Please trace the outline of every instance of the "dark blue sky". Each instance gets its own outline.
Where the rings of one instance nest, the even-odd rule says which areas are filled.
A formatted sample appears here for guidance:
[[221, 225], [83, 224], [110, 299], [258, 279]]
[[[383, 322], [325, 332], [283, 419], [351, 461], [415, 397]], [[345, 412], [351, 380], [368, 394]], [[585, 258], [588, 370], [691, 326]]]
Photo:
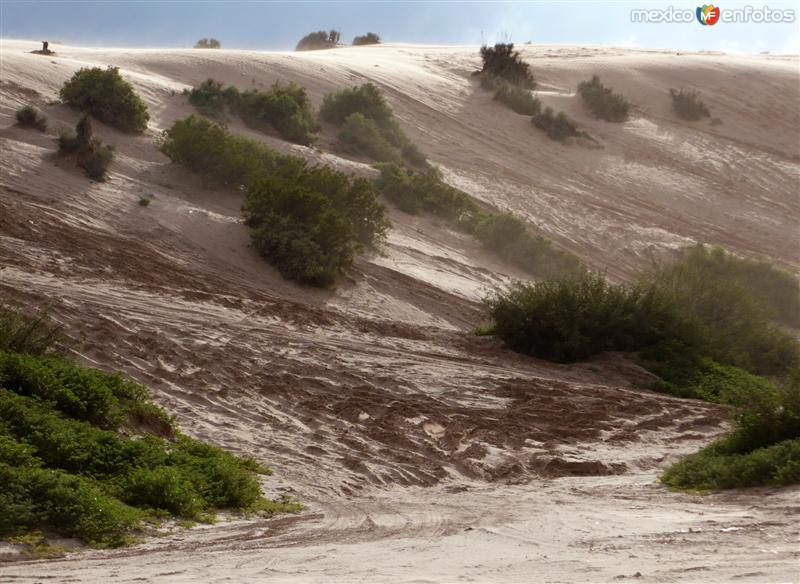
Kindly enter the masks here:
[[[629, 46], [717, 50], [740, 52], [800, 52], [800, 13], [797, 2], [768, 2], [769, 8], [794, 8], [798, 13], [794, 23], [733, 24], [721, 22], [714, 26], [701, 26], [697, 23], [647, 24], [631, 22], [630, 9], [678, 7], [694, 9], [698, 4], [679, 0], [671, 2], [356, 2], [170, 1], [101, 1], [93, 2], [0, 0], [0, 34], [5, 38], [47, 39], [72, 44], [148, 47], [190, 47], [199, 37], [212, 36], [220, 39], [225, 48], [260, 49], [292, 49], [299, 38], [312, 30], [336, 28], [342, 31], [342, 41], [349, 42], [355, 34], [375, 31], [388, 42], [451, 44], [477, 44], [510, 38], [515, 42], [582, 44], [611, 44]], [[745, 3], [724, 2], [721, 6], [724, 11]], [[764, 4], [749, 2], [758, 8]]]

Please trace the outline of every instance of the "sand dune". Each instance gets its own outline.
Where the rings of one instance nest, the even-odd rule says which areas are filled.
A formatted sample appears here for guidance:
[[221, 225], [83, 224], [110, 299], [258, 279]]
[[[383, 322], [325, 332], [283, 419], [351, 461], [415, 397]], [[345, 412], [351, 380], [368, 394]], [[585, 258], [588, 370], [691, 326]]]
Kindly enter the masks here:
[[[494, 340], [464, 334], [482, 318], [479, 300], [485, 292], [524, 275], [481, 250], [472, 239], [435, 220], [389, 210], [393, 226], [383, 252], [364, 255], [335, 291], [308, 290], [285, 281], [249, 248], [237, 194], [209, 190], [158, 152], [153, 142], [161, 130], [193, 111], [180, 91], [210, 77], [245, 88], [292, 80], [305, 85], [317, 106], [327, 91], [370, 80], [381, 86], [409, 136], [442, 168], [447, 181], [497, 208], [512, 210], [591, 266], [622, 279], [644, 264], [651, 253], [662, 254], [693, 241], [722, 244], [739, 253], [764, 255], [796, 272], [800, 269], [800, 133], [798, 57], [708, 55], [606, 48], [529, 46], [522, 48], [542, 86], [541, 100], [573, 116], [601, 147], [554, 144], [522, 117], [496, 104], [469, 76], [478, 66], [477, 48], [389, 45], [295, 54], [228, 51], [95, 49], [55, 45], [56, 56], [31, 55], [37, 43], [3, 40], [0, 97], [0, 295], [15, 301], [52, 304], [53, 313], [79, 341], [80, 358], [98, 367], [122, 370], [148, 384], [188, 433], [264, 461], [277, 471], [264, 485], [269, 492], [298, 494], [310, 509], [299, 517], [229, 522], [179, 533], [124, 550], [82, 552], [54, 562], [26, 562], [0, 567], [0, 578], [16, 581], [360, 581], [609, 581], [622, 576], [648, 581], [773, 581], [797, 578], [797, 488], [697, 496], [669, 493], [654, 482], [660, 467], [724, 432], [728, 413], [721, 407], [638, 391], [648, 374], [615, 354], [571, 366], [559, 366], [505, 352]], [[95, 132], [117, 148], [110, 181], [93, 184], [53, 156], [56, 130], [75, 124], [76, 112], [50, 102], [75, 69], [115, 64], [148, 103], [152, 118], [146, 134], [131, 138], [97, 123]], [[577, 83], [595, 73], [636, 105], [631, 121], [617, 125], [590, 119], [573, 93]], [[719, 124], [680, 122], [670, 113], [669, 87], [699, 88]], [[280, 141], [232, 123], [231, 128], [275, 147], [364, 176], [375, 172], [367, 164]], [[47, 136], [12, 126], [14, 110], [26, 102], [39, 106], [52, 122]], [[153, 199], [146, 209], [136, 204], [142, 195]]]

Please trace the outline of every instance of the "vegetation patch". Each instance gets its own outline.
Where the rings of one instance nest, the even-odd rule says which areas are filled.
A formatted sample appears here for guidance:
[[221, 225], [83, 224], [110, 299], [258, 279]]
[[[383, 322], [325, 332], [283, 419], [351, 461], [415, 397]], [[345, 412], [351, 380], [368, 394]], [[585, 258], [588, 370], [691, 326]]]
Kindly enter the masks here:
[[97, 138], [93, 136], [91, 121], [88, 115], [84, 114], [76, 126], [76, 131], [63, 133], [59, 137], [57, 141], [59, 154], [63, 156], [75, 155], [77, 165], [81, 167], [91, 179], [98, 181], [105, 180], [108, 167], [113, 159], [113, 147], [105, 145]]
[[203, 38], [198, 40], [194, 47], [196, 49], [220, 49], [221, 45], [220, 41], [214, 38]]
[[522, 58], [518, 51], [515, 51], [513, 43], [497, 43], [492, 47], [484, 45], [480, 50], [480, 54], [482, 61], [482, 68], [478, 73], [481, 77], [493, 80], [499, 79], [505, 81], [513, 86], [531, 90], [536, 88], [536, 82], [528, 64]]
[[293, 82], [283, 85], [276, 82], [268, 92], [253, 89], [241, 92], [234, 86], [225, 87], [214, 79], [209, 79], [189, 93], [189, 100], [202, 114], [214, 117], [220, 117], [227, 107], [247, 124], [257, 129], [273, 128], [282, 138], [298, 144], [310, 145], [315, 142], [318, 125], [305, 88]]
[[[239, 458], [181, 434], [168, 414], [150, 402], [147, 389], [123, 377], [78, 365], [58, 355], [59, 345], [44, 340], [59, 338], [58, 328], [41, 316], [29, 319], [4, 306], [0, 312], [0, 483], [0, 536], [18, 537], [45, 529], [100, 547], [123, 545], [148, 525], [167, 515], [209, 521], [218, 508], [249, 510], [265, 504], [256, 475], [270, 471], [252, 460]], [[284, 504], [276, 510], [297, 511], [297, 504]], [[157, 435], [145, 428], [161, 428]]]
[[303, 37], [296, 45], [296, 51], [318, 50], [334, 48], [338, 45], [341, 35], [339, 31], [333, 30], [327, 31], [319, 31], [310, 33]]
[[494, 99], [509, 107], [513, 111], [519, 114], [533, 116], [539, 113], [541, 109], [541, 103], [539, 99], [533, 96], [529, 90], [513, 86], [506, 83], [501, 83], [495, 92]]
[[162, 151], [175, 162], [183, 164], [215, 184], [245, 190], [243, 213], [256, 249], [288, 279], [315, 286], [329, 286], [340, 271], [350, 266], [354, 255], [364, 247], [377, 245], [385, 236], [388, 224], [374, 186], [365, 179], [351, 179], [345, 174], [323, 166], [309, 167], [306, 161], [297, 157], [279, 154], [259, 142], [229, 133], [224, 128], [204, 118], [192, 116], [176, 123], [163, 134], [161, 145]]
[[548, 106], [541, 112], [532, 117], [532, 122], [534, 126], [545, 131], [549, 138], [557, 141], [564, 142], [569, 138], [574, 137], [589, 137], [586, 133], [578, 130], [576, 124], [562, 111], [555, 114], [554, 110]]
[[378, 44], [381, 42], [380, 36], [375, 33], [369, 32], [364, 35], [359, 35], [354, 37], [352, 44], [355, 46]]
[[140, 133], [146, 129], [149, 115], [146, 105], [135, 92], [132, 85], [123, 79], [117, 67], [100, 68], [81, 68], [64, 85], [60, 91], [60, 97], [63, 102], [77, 108], [82, 111], [88, 112], [102, 122], [125, 132]]
[[26, 105], [16, 111], [16, 116], [17, 124], [22, 127], [35, 129], [45, 133], [47, 127], [47, 120], [46, 116], [33, 106]]
[[588, 81], [583, 81], [578, 86], [578, 92], [581, 96], [584, 104], [590, 111], [594, 117], [600, 119], [610, 122], [624, 122], [628, 117], [628, 113], [630, 108], [630, 104], [621, 94], [615, 93], [609, 88], [605, 87], [600, 81], [599, 77], [595, 75]]
[[700, 97], [700, 92], [681, 89], [677, 91], [674, 89], [670, 89], [673, 110], [678, 117], [688, 121], [698, 121], [711, 115], [709, 110]]
[[406, 170], [395, 164], [379, 164], [381, 175], [377, 181], [378, 189], [402, 210], [414, 214], [425, 212], [444, 218], [455, 227], [474, 236], [482, 242], [485, 247], [511, 263], [533, 274], [553, 276], [558, 274], [573, 273], [580, 270], [580, 264], [576, 257], [553, 247], [549, 241], [530, 232], [524, 222], [512, 215], [483, 210], [469, 195], [444, 183], [437, 168], [429, 168], [415, 172]]
[[[800, 343], [774, 321], [785, 321], [787, 310], [794, 310], [798, 281], [763, 261], [742, 259], [720, 249], [697, 245], [683, 251], [674, 263], [654, 266], [630, 285], [612, 285], [599, 275], [586, 273], [573, 277], [530, 284], [519, 283], [487, 300], [493, 323], [490, 330], [516, 351], [560, 362], [573, 362], [606, 350], [636, 352], [642, 364], [661, 378], [653, 388], [676, 395], [733, 405], [737, 412], [735, 433], [669, 469], [662, 480], [680, 488], [716, 488], [798, 482], [797, 445], [800, 432]], [[759, 287], [755, 274], [766, 274]]]
[[422, 166], [426, 164], [425, 157], [410, 141], [401, 128], [379, 88], [370, 82], [362, 85], [328, 94], [324, 97], [320, 112], [321, 119], [340, 127], [339, 139], [344, 150], [369, 157], [379, 162], [391, 162], [402, 160], [413, 166]]

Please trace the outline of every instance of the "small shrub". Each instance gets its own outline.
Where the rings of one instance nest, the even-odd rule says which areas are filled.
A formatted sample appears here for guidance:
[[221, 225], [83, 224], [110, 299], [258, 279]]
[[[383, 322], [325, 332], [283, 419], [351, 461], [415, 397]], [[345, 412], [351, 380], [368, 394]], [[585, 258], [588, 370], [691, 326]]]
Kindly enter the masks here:
[[201, 38], [194, 46], [194, 48], [199, 49], [220, 49], [221, 45], [220, 41], [214, 38]]
[[340, 38], [340, 33], [334, 29], [330, 31], [319, 31], [310, 33], [302, 38], [296, 45], [296, 51], [318, 50], [332, 48], [336, 47]]
[[124, 80], [119, 73], [119, 68], [110, 67], [104, 70], [100, 68], [84, 68], [75, 73], [70, 80], [66, 82], [59, 92], [62, 101], [82, 111], [86, 111], [104, 123], [126, 132], [140, 133], [146, 129], [149, 116], [146, 105], [135, 92], [131, 84]]
[[581, 82], [578, 86], [578, 92], [581, 96], [585, 105], [590, 111], [594, 117], [611, 122], [622, 122], [627, 120], [630, 104], [622, 95], [615, 93], [609, 88], [605, 87], [600, 81], [599, 77], [595, 75], [588, 81]]
[[586, 136], [586, 134], [578, 130], [574, 122], [562, 111], [557, 114], [548, 105], [543, 112], [537, 114], [532, 117], [532, 123], [538, 128], [543, 129], [551, 139], [558, 141], [563, 142], [572, 137]]
[[141, 197], [138, 202], [139, 205], [145, 207], [149, 206], [150, 202], [150, 199], [145, 197]]
[[365, 35], [355, 36], [352, 43], [355, 46], [375, 44], [379, 44], [381, 41], [380, 36], [375, 33], [369, 32]]
[[500, 84], [495, 93], [494, 99], [506, 105], [516, 113], [531, 116], [538, 114], [541, 109], [541, 102], [531, 94], [529, 90], [513, 86], [507, 83]]
[[672, 101], [672, 107], [677, 116], [688, 121], [697, 121], [705, 117], [710, 117], [710, 111], [700, 98], [699, 92], [680, 89], [681, 90], [670, 89], [670, 94]]
[[191, 90], [188, 95], [190, 103], [196, 107], [204, 115], [215, 117], [221, 116], [226, 106], [234, 103], [238, 98], [238, 90], [232, 86], [225, 88], [222, 83], [209, 78], [198, 86]]
[[[378, 87], [371, 83], [367, 83], [360, 86], [345, 89], [325, 95], [320, 111], [321, 119], [338, 126], [343, 126], [349, 117], [354, 114], [360, 114], [361, 117], [355, 119], [346, 135], [347, 141], [357, 141], [359, 150], [366, 154], [365, 148], [380, 153], [381, 158], [374, 157], [378, 161], [396, 160], [402, 157], [412, 166], [422, 166], [426, 164], [424, 156], [410, 141], [401, 128], [396, 119], [391, 108]], [[389, 157], [383, 142], [396, 151]], [[377, 130], [382, 138], [382, 142], [375, 139], [374, 130]], [[343, 142], [347, 147], [354, 147], [350, 144]]]
[[106, 171], [113, 158], [113, 150], [111, 146], [103, 145], [99, 139], [93, 137], [93, 132], [90, 118], [85, 113], [78, 122], [75, 133], [67, 132], [60, 134], [58, 141], [58, 150], [61, 155], [77, 154], [77, 165], [82, 167], [88, 176], [94, 180], [101, 181], [105, 179]]
[[537, 86], [528, 64], [523, 61], [518, 51], [515, 51], [513, 43], [499, 43], [491, 47], [485, 45], [481, 47], [480, 52], [483, 64], [480, 74], [485, 77], [489, 77], [501, 79], [515, 86], [526, 89], [533, 89]]
[[47, 118], [37, 109], [29, 105], [27, 105], [17, 110], [16, 115], [17, 124], [23, 127], [36, 129], [42, 132], [45, 132], [47, 128]]
[[399, 161], [398, 151], [384, 138], [375, 122], [358, 112], [350, 115], [345, 119], [338, 136], [346, 151], [354, 154], [361, 155], [383, 162]]

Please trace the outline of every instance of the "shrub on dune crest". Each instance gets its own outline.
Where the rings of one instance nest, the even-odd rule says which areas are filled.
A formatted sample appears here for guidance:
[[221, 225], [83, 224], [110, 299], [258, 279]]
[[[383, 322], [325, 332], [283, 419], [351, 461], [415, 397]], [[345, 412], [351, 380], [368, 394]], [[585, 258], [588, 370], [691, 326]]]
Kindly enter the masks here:
[[375, 33], [369, 32], [367, 34], [354, 37], [352, 44], [355, 46], [375, 44], [379, 44], [381, 41], [380, 36]]
[[63, 102], [84, 111], [88, 112], [102, 122], [125, 132], [140, 133], [146, 129], [149, 116], [146, 105], [135, 92], [131, 84], [124, 80], [116, 67], [100, 68], [82, 68], [71, 77], [60, 90], [60, 96]]
[[329, 31], [319, 31], [310, 33], [303, 37], [296, 45], [296, 51], [318, 50], [331, 48], [335, 48], [338, 44], [341, 36], [339, 31], [333, 30]]
[[199, 49], [220, 49], [221, 45], [220, 41], [214, 38], [201, 38], [194, 46], [194, 48]]

